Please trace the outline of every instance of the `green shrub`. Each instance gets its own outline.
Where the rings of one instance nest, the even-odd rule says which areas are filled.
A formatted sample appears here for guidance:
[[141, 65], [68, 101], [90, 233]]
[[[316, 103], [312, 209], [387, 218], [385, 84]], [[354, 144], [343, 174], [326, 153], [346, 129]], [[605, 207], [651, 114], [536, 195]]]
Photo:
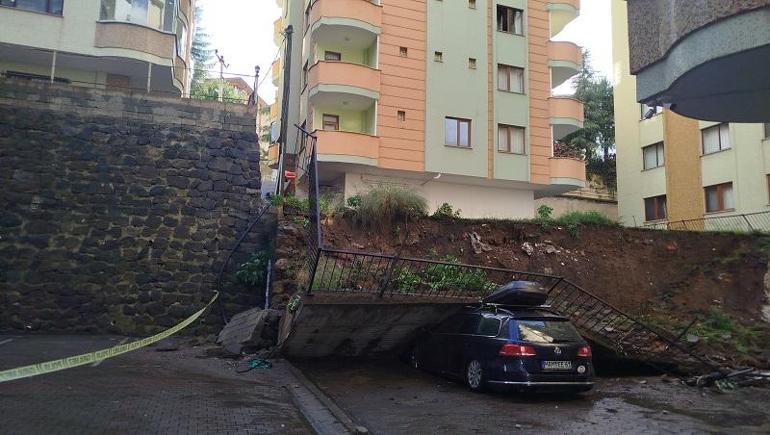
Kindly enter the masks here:
[[457, 219], [461, 218], [461, 209], [454, 210], [452, 206], [448, 203], [444, 203], [434, 212], [433, 216], [438, 218], [443, 217], [453, 218]]
[[619, 224], [600, 212], [596, 211], [581, 212], [579, 211], [574, 211], [564, 214], [555, 220], [557, 224], [567, 226], [574, 224], [576, 225], [589, 226], [619, 226]]
[[742, 353], [749, 353], [751, 349], [755, 346], [760, 334], [757, 330], [743, 325], [738, 322], [730, 315], [717, 306], [711, 306], [701, 321], [692, 328], [692, 333], [706, 340], [706, 342], [729, 342], [734, 344], [736, 349]]
[[[455, 290], [474, 292], [485, 290], [494, 290], [498, 285], [489, 280], [483, 270], [464, 267], [457, 264], [431, 264], [421, 270], [415, 271], [408, 269], [400, 269], [394, 274], [393, 285], [396, 290], [402, 292], [414, 291], [420, 289], [435, 292]], [[456, 257], [448, 256], [441, 260], [447, 263], [460, 263]]]
[[265, 277], [267, 265], [270, 258], [269, 253], [263, 251], [256, 254], [252, 255], [248, 261], [240, 265], [236, 274], [236, 279], [242, 284], [254, 288], [260, 287], [265, 284]]
[[352, 209], [357, 209], [361, 206], [362, 202], [362, 197], [359, 195], [356, 195], [349, 197], [346, 202], [347, 206]]
[[275, 195], [271, 197], [271, 202], [273, 206], [285, 206], [293, 208], [306, 213], [309, 209], [309, 200], [299, 198], [292, 194], [293, 195]]
[[552, 217], [552, 213], [554, 210], [553, 208], [547, 205], [543, 204], [537, 209], [538, 218], [542, 220], [550, 220]]
[[372, 227], [388, 225], [396, 221], [410, 221], [427, 214], [427, 202], [423, 197], [412, 191], [396, 187], [379, 187], [373, 189], [361, 197], [361, 203], [355, 214], [355, 221], [359, 224], [366, 227]]

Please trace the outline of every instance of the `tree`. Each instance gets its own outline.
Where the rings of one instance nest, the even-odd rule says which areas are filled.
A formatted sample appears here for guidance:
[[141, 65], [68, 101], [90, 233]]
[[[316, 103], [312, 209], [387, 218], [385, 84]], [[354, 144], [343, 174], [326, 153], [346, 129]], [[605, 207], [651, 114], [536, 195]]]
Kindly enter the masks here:
[[[196, 87], [192, 92], [192, 96], [197, 99], [214, 101], [218, 100], [219, 94], [220, 80], [204, 78], [203, 80], [198, 83]], [[223, 101], [244, 103], [248, 97], [245, 93], [229, 83], [224, 83], [222, 88], [223, 90]]]
[[586, 157], [588, 174], [600, 176], [608, 187], [614, 189], [616, 185], [614, 148], [615, 150], [615, 141], [614, 102], [612, 86], [605, 77], [597, 77], [590, 63], [590, 53], [584, 49], [584, 64], [582, 70], [573, 80], [576, 89], [575, 97], [584, 103], [584, 127], [564, 138], [563, 142], [572, 148], [584, 151]]
[[210, 45], [209, 34], [207, 34], [204, 28], [200, 23], [202, 22], [203, 11], [201, 7], [196, 6], [195, 10], [196, 24], [193, 35], [191, 47], [191, 57], [193, 60], [193, 75], [191, 83], [191, 96], [199, 98], [207, 94], [204, 83], [207, 79], [207, 71], [213, 67], [213, 50]]

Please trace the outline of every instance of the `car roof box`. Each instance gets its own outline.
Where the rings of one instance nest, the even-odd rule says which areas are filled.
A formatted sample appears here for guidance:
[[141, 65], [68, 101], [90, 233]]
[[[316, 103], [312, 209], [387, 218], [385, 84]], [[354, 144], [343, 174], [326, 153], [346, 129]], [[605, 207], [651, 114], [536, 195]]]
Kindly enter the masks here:
[[547, 290], [541, 283], [526, 281], [513, 281], [498, 288], [495, 292], [483, 299], [483, 302], [489, 304], [520, 306], [539, 306], [545, 304], [547, 297]]

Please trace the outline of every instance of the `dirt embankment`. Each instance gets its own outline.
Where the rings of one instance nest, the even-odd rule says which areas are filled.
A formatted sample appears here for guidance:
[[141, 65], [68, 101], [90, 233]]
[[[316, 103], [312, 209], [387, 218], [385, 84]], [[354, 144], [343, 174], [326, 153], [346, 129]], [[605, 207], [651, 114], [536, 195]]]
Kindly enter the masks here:
[[[425, 218], [406, 227], [393, 227], [375, 231], [359, 228], [342, 218], [325, 220], [323, 231], [326, 245], [341, 248], [440, 259], [452, 256], [464, 263], [559, 275], [581, 286], [631, 314], [645, 316], [660, 312], [675, 314], [684, 321], [716, 305], [743, 322], [760, 322], [766, 301], [764, 277], [768, 270], [768, 253], [765, 238], [752, 235], [668, 232], [610, 227], [581, 227], [577, 232], [554, 226], [549, 227], [534, 223], [506, 221], [478, 221]], [[480, 254], [473, 249], [471, 238], [474, 233], [488, 246]]]

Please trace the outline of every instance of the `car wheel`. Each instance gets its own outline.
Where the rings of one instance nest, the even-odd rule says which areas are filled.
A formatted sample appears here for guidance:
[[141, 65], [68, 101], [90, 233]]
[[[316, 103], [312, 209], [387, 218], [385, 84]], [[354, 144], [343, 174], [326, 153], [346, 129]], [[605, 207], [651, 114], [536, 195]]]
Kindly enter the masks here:
[[479, 392], [484, 389], [486, 380], [484, 375], [483, 368], [480, 362], [476, 360], [473, 360], [468, 363], [466, 370], [466, 383], [471, 390], [475, 392]]

